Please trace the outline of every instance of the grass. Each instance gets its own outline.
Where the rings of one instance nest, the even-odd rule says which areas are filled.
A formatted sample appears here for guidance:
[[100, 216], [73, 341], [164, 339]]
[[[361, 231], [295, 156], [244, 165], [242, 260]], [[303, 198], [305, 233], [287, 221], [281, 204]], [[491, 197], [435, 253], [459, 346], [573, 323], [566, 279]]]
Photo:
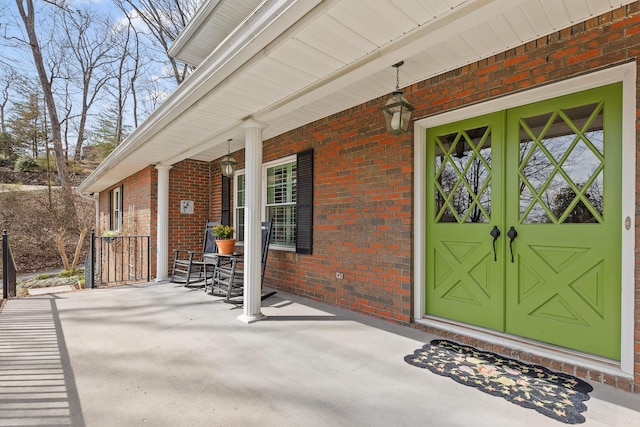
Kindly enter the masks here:
[[44, 273], [36, 275], [34, 278], [25, 280], [18, 279], [16, 285], [16, 297], [24, 297], [28, 296], [30, 288], [42, 288], [61, 285], [60, 279], [69, 279], [61, 283], [74, 285], [79, 284], [84, 287], [84, 269], [76, 269], [74, 270], [64, 270], [59, 273]]

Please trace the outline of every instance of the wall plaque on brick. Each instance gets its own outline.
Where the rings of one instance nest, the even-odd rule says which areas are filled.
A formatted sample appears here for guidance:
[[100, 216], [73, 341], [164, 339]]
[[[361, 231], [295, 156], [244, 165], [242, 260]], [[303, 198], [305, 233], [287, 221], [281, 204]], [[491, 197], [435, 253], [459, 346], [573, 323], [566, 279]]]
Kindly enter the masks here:
[[188, 200], [181, 200], [180, 203], [180, 213], [185, 214], [193, 214], [194, 212], [194, 201]]

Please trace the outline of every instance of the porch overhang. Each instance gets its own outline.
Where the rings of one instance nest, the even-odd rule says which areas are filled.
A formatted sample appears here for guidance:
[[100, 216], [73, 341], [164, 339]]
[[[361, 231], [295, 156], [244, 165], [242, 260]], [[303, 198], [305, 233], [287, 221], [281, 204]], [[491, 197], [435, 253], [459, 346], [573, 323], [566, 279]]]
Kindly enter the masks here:
[[171, 165], [187, 158], [209, 162], [226, 154], [228, 139], [233, 139], [231, 151], [244, 147], [243, 123], [250, 118], [266, 124], [262, 137], [269, 139], [306, 124], [390, 93], [394, 89], [395, 71], [390, 65], [405, 60], [399, 86], [404, 87], [510, 49], [632, 2], [628, 0], [436, 0], [427, 3], [417, 0], [367, 2], [363, 0], [207, 0], [170, 51], [185, 61], [199, 65], [193, 74], [78, 187], [85, 194], [103, 191], [149, 165]]

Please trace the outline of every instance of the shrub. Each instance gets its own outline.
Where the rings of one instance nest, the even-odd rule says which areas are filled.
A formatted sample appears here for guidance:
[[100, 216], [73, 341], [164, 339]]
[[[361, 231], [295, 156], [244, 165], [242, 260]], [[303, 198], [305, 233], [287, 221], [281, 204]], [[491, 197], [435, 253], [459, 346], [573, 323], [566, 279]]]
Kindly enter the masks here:
[[67, 163], [68, 163], [69, 170], [73, 173], [82, 175], [83, 174], [87, 174], [91, 171], [89, 171], [83, 167], [82, 163], [76, 161], [72, 159], [69, 159]]
[[[34, 272], [61, 267], [61, 260], [55, 241], [55, 236], [58, 229], [63, 226], [65, 222], [62, 196], [59, 190], [53, 189], [51, 193], [54, 205], [49, 205], [49, 191], [25, 191], [13, 190], [0, 193], [0, 222], [0, 230], [6, 229], [9, 234], [9, 240], [17, 267], [18, 273]], [[85, 227], [91, 227], [95, 219], [95, 202], [76, 196], [75, 202], [80, 226]], [[69, 230], [64, 236], [67, 255], [72, 255], [76, 247], [79, 233]], [[84, 261], [89, 238], [84, 240], [80, 261]]]
[[[40, 168], [44, 170], [48, 169], [47, 168], [47, 157], [45, 156], [41, 156], [37, 158], [37, 163]], [[56, 163], [55, 156], [49, 156], [48, 162], [49, 166], [49, 170], [56, 170]]]
[[38, 162], [34, 159], [29, 157], [21, 157], [16, 161], [15, 165], [15, 169], [19, 171], [29, 171], [34, 170], [39, 168]]

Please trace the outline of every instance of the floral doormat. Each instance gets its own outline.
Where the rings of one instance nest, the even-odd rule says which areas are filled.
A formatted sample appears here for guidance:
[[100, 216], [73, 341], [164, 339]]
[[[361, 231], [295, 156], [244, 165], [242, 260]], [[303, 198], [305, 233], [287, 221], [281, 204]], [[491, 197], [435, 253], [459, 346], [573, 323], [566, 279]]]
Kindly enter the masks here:
[[511, 402], [527, 408], [534, 409], [542, 414], [568, 424], [584, 423], [585, 419], [582, 414], [587, 408], [583, 402], [589, 399], [588, 393], [593, 390], [592, 386], [581, 380], [567, 374], [554, 372], [538, 365], [531, 365], [495, 354], [445, 340], [434, 340], [404, 358], [407, 363], [421, 368], [425, 368], [439, 375], [447, 376], [464, 385], [475, 387], [484, 392], [496, 396], [500, 396]]

